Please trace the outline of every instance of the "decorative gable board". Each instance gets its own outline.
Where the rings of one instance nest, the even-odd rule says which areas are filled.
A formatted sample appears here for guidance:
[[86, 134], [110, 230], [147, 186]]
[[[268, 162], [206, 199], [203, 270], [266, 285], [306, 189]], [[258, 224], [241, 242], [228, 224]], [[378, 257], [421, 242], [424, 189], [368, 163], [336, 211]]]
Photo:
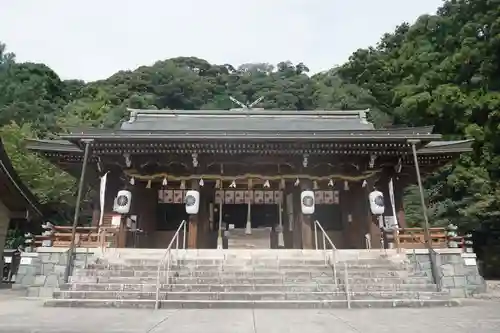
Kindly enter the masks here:
[[315, 191], [315, 204], [324, 204], [324, 192], [326, 191]]
[[219, 204], [223, 203], [224, 193], [225, 192], [221, 190], [217, 190], [215, 193], [215, 204]]
[[283, 201], [283, 192], [281, 191], [274, 191], [274, 203], [277, 204], [282, 203]]
[[173, 193], [173, 203], [180, 204], [184, 202], [184, 191], [182, 190], [174, 190]]
[[234, 204], [235, 202], [235, 191], [225, 191], [225, 195], [224, 203], [227, 204]]
[[254, 192], [251, 190], [247, 190], [247, 192], [246, 190], [244, 194], [245, 196], [245, 203], [250, 203], [250, 204], [254, 203]]
[[274, 192], [272, 191], [264, 191], [264, 203], [267, 204], [273, 204], [274, 202]]
[[245, 191], [235, 191], [234, 198], [234, 203], [237, 204], [244, 204], [245, 202]]
[[257, 204], [264, 204], [264, 192], [262, 191], [254, 191], [254, 203]]

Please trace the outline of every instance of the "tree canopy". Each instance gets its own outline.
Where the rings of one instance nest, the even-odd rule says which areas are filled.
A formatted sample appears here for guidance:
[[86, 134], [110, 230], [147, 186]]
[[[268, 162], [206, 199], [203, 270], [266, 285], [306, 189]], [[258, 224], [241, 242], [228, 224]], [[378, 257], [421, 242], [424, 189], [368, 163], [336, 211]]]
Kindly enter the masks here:
[[[232, 96], [244, 102], [250, 102], [261, 96], [265, 98], [259, 107], [274, 109], [371, 109], [369, 116], [376, 126], [403, 125], [435, 125], [435, 129], [450, 139], [475, 138], [474, 152], [447, 166], [426, 180], [426, 194], [429, 202], [432, 224], [456, 223], [467, 229], [476, 227], [483, 221], [496, 221], [499, 212], [500, 144], [500, 2], [492, 0], [447, 0], [438, 10], [436, 15], [423, 15], [413, 24], [403, 23], [392, 32], [386, 33], [375, 46], [355, 51], [344, 65], [312, 76], [306, 64], [284, 61], [277, 64], [251, 63], [236, 67], [230, 64], [213, 64], [196, 57], [180, 57], [159, 61], [153, 65], [116, 73], [107, 79], [88, 83], [77, 80], [61, 80], [56, 73], [43, 64], [18, 63], [4, 45], [0, 43], [0, 124], [5, 141], [9, 141], [15, 164], [21, 175], [44, 202], [70, 202], [75, 180], [41, 160], [28, 155], [19, 143], [21, 137], [46, 138], [75, 126], [114, 127], [125, 117], [126, 107], [152, 109], [227, 109], [235, 106], [228, 97]], [[415, 188], [409, 188], [406, 197], [408, 221], [420, 223], [421, 210]]]

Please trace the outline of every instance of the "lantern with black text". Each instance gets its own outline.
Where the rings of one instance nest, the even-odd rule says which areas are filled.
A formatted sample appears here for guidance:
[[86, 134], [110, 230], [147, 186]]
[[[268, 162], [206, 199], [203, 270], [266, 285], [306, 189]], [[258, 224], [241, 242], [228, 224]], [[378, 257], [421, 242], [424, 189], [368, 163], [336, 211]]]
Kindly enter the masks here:
[[113, 210], [118, 213], [121, 214], [125, 214], [129, 213], [131, 205], [131, 201], [132, 195], [130, 191], [126, 190], [120, 190], [117, 195], [114, 201]]
[[301, 192], [301, 209], [303, 214], [308, 215], [314, 214], [315, 208], [315, 196], [313, 191], [306, 190]]
[[371, 213], [374, 215], [381, 215], [383, 214], [385, 210], [384, 197], [382, 192], [375, 190], [369, 194], [369, 201]]
[[189, 190], [186, 192], [185, 199], [185, 205], [186, 213], [190, 215], [198, 214], [199, 208], [200, 195], [199, 191], [193, 190]]

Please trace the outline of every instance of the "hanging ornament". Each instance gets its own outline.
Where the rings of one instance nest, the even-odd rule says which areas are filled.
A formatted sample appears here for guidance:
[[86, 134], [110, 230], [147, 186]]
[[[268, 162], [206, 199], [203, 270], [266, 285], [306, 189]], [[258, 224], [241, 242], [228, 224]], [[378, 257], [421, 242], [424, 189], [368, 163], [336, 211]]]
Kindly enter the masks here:
[[403, 159], [399, 158], [398, 163], [395, 168], [396, 169], [396, 173], [400, 173], [402, 169], [402, 160]]
[[232, 188], [236, 188], [236, 184], [235, 180], [233, 180], [229, 187]]
[[370, 155], [369, 168], [372, 169], [374, 168], [376, 159], [378, 157], [375, 155]]
[[298, 186], [300, 183], [300, 182], [299, 178], [297, 178], [294, 184], [294, 186]]
[[135, 181], [134, 177], [132, 177], [129, 182], [131, 185], [135, 185]]
[[199, 182], [199, 186], [202, 187], [204, 186], [204, 182], [202, 178], [201, 178]]
[[148, 180], [146, 187], [146, 188], [150, 189], [152, 184], [152, 181], [150, 180]]
[[216, 181], [215, 188], [221, 188], [221, 182], [218, 178]]
[[166, 177], [164, 177], [162, 183], [163, 186], [167, 186], [168, 182]]
[[318, 190], [319, 187], [317, 181], [313, 181], [313, 190]]
[[185, 180], [182, 180], [180, 184], [180, 189], [183, 190], [186, 188]]
[[367, 181], [365, 180], [363, 180], [362, 186], [364, 189], [367, 185]]
[[266, 180], [263, 186], [265, 188], [270, 188], [270, 184], [269, 180]]
[[344, 181], [344, 190], [347, 191], [349, 190], [349, 185], [348, 181]]
[[335, 184], [333, 179], [330, 179], [328, 183], [329, 188], [330, 187], [334, 187], [334, 183]]

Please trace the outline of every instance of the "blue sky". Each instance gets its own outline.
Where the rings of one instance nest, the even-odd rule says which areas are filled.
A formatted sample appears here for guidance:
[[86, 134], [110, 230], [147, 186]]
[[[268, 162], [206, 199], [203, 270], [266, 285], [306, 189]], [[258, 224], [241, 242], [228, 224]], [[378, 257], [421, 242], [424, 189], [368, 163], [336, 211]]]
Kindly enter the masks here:
[[6, 43], [9, 50], [16, 53], [18, 61], [42, 62], [50, 66], [64, 79], [73, 78], [89, 80], [103, 79], [122, 69], [133, 69], [142, 65], [150, 65], [156, 61], [178, 56], [196, 56], [214, 63], [229, 63], [236, 66], [243, 63], [260, 62], [276, 63], [283, 60], [306, 63], [313, 72], [328, 69], [347, 60], [350, 54], [357, 49], [376, 44], [383, 33], [391, 31], [403, 21], [414, 22], [420, 14], [434, 13], [443, 0], [249, 0], [245, 1], [213, 0], [209, 1], [197, 0], [142, 0], [138, 1], [120, 0], [0, 0], [0, 41]]

